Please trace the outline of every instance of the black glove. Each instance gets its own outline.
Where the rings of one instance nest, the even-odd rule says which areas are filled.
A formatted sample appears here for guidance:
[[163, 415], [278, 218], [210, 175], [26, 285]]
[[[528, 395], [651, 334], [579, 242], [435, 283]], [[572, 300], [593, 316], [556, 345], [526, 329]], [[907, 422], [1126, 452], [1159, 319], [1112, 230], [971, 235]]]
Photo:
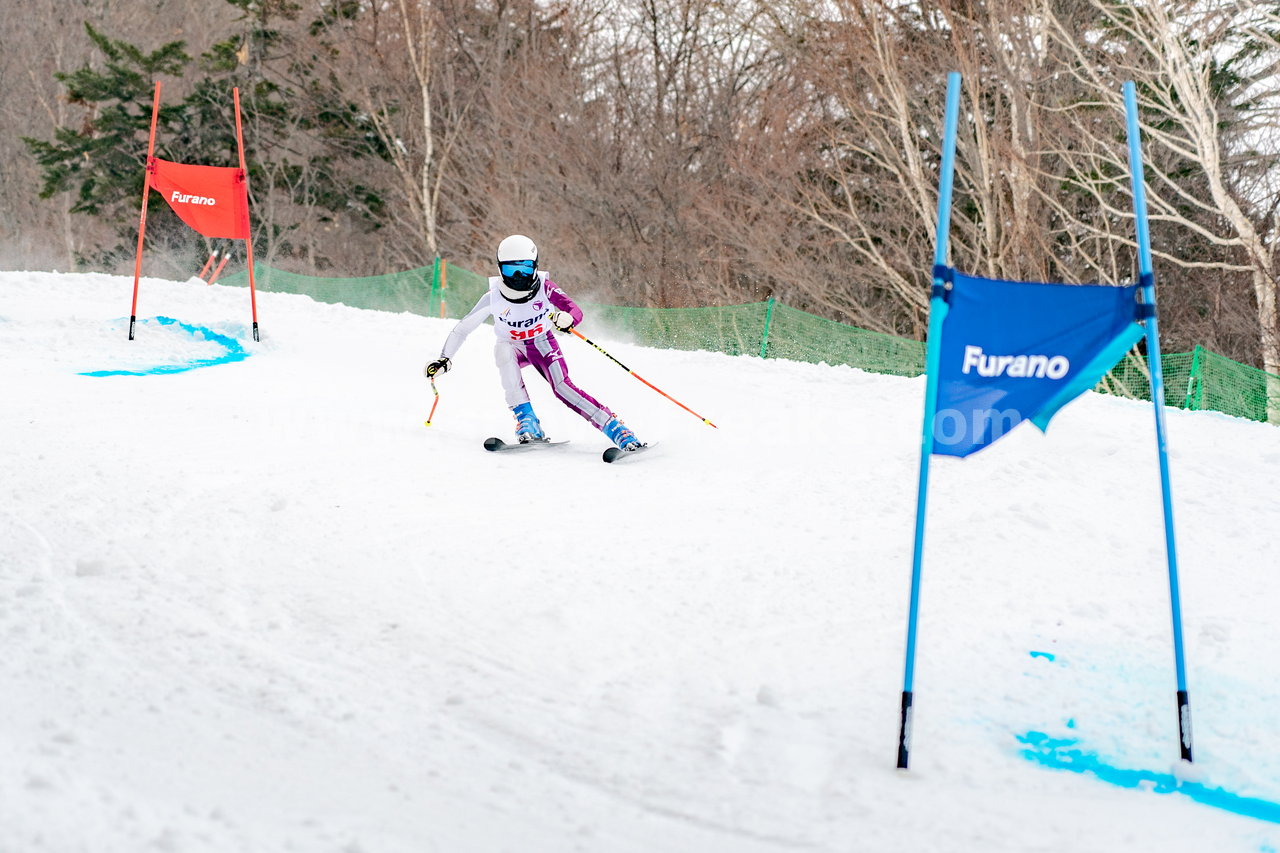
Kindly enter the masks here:
[[575, 323], [573, 316], [569, 311], [553, 311], [549, 318], [554, 327], [561, 332], [568, 332], [574, 327]]
[[424, 369], [424, 375], [428, 378], [432, 378], [438, 373], [444, 373], [448, 371], [450, 367], [450, 359], [443, 356], [428, 363]]

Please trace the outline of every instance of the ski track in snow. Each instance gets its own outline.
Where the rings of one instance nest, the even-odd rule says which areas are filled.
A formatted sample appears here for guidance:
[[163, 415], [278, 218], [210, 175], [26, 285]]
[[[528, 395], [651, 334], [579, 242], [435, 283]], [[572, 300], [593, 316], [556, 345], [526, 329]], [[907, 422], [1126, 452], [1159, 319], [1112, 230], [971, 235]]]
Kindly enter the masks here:
[[1277, 655], [1280, 429], [1208, 413], [1168, 412], [1196, 765], [1176, 768], [1175, 688], [1151, 407], [1089, 393], [1066, 408], [1044, 436], [1026, 426], [969, 461], [934, 461], [924, 567], [911, 772], [893, 770], [924, 382], [819, 365], [641, 348], [584, 321], [594, 340], [721, 427], [713, 431], [572, 338], [563, 343], [573, 377], [662, 450], [623, 466], [600, 463], [607, 442], [527, 375], [534, 404], [551, 437], [572, 442], [554, 453], [488, 454], [482, 438], [512, 433], [483, 328], [473, 335], [443, 378], [433, 427], [422, 426], [433, 399], [420, 367], [437, 353], [451, 322], [351, 309], [285, 294], [258, 294], [262, 343], [252, 342], [245, 289], [143, 279], [136, 341], [126, 340], [131, 278], [12, 271], [0, 274], [0, 644], [0, 851], [901, 851], [1280, 850], [1280, 665]]

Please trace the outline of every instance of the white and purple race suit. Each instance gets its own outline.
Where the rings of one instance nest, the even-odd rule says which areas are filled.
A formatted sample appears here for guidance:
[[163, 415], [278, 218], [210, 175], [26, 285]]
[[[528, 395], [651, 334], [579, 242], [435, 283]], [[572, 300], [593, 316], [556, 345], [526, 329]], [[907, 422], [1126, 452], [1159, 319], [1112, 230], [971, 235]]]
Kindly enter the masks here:
[[495, 358], [509, 407], [514, 407], [530, 400], [521, 372], [522, 367], [531, 366], [549, 383], [556, 398], [601, 430], [615, 415], [571, 381], [559, 344], [551, 333], [554, 328], [547, 317], [553, 309], [568, 312], [578, 324], [583, 318], [582, 310], [542, 271], [537, 271], [540, 289], [532, 299], [521, 303], [514, 303], [506, 299], [499, 290], [500, 277], [489, 278], [489, 289], [451, 332], [445, 342], [441, 356], [452, 359], [467, 336], [489, 316], [493, 317], [496, 337]]

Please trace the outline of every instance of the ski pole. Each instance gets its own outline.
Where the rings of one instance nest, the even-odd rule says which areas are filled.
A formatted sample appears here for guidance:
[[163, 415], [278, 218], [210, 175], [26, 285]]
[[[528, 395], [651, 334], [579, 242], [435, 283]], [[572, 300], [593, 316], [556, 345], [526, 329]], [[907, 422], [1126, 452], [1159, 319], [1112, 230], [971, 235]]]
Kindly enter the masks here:
[[708, 425], [718, 429], [716, 425], [655, 386], [636, 373], [597, 344], [586, 337], [575, 328], [570, 330], [574, 335], [586, 342], [629, 373], [633, 377], [701, 420]]
[[424, 423], [425, 426], [431, 426], [433, 417], [439, 402], [439, 395], [433, 375], [430, 379], [431, 387], [435, 398], [427, 419]]

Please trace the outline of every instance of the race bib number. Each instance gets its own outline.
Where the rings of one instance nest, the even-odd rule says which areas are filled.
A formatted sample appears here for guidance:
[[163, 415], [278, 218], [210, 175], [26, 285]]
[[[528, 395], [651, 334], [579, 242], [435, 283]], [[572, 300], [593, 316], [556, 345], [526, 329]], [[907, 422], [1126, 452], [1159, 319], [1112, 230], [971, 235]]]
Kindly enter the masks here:
[[514, 329], [510, 330], [510, 335], [513, 340], [526, 340], [537, 336], [543, 334], [544, 330], [543, 326], [540, 322], [531, 329], [521, 330]]

